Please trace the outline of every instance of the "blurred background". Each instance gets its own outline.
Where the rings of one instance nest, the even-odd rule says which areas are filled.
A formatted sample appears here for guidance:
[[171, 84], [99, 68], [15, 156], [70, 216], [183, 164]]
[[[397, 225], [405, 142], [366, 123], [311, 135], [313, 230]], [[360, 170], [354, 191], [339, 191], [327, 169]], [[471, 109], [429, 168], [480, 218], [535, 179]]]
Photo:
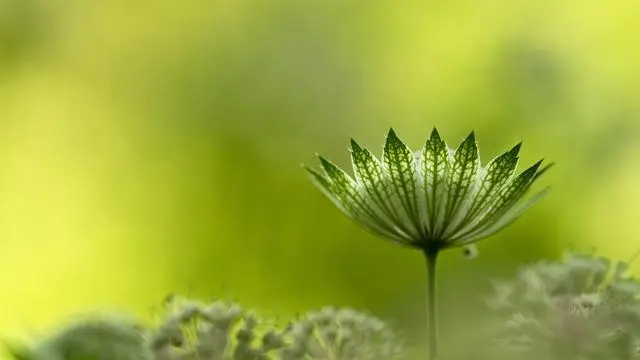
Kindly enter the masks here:
[[520, 170], [542, 157], [558, 164], [540, 183], [553, 185], [553, 192], [513, 226], [480, 244], [480, 258], [468, 262], [453, 250], [442, 257], [440, 274], [442, 337], [446, 347], [471, 329], [459, 325], [483, 311], [481, 295], [491, 289], [488, 279], [510, 277], [519, 264], [545, 257], [556, 258], [568, 247], [597, 251], [617, 259], [628, 259], [640, 246], [640, 43], [640, 8], [635, 0], [429, 1], [378, 1], [212, 0], [171, 1], [1, 0], [0, 5], [0, 335], [8, 338], [40, 333], [72, 314], [99, 308], [124, 309], [150, 319], [154, 308], [171, 291], [199, 297], [238, 298], [242, 304], [282, 318], [327, 304], [365, 308], [397, 325], [411, 338], [421, 339], [425, 334], [424, 314], [425, 264], [421, 254], [380, 241], [353, 224], [311, 185], [299, 164], [316, 164], [316, 151], [348, 168], [350, 137], [379, 154], [390, 126], [413, 148], [420, 148], [435, 125], [451, 147], [456, 145], [475, 129], [484, 163], [519, 141], [524, 141]]

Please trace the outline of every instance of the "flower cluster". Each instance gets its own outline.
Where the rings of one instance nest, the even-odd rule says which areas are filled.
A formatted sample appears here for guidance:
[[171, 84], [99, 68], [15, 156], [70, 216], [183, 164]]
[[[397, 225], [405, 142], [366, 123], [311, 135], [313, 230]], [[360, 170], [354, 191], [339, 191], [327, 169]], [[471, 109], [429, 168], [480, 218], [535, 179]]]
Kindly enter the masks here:
[[372, 316], [350, 309], [337, 309], [326, 307], [319, 311], [309, 313], [290, 325], [286, 335], [291, 341], [290, 346], [284, 350], [282, 360], [305, 359], [366, 360], [391, 360], [401, 358], [404, 352], [403, 345], [394, 332], [381, 320]]
[[144, 327], [123, 317], [91, 317], [77, 322], [29, 348], [24, 347], [11, 349], [14, 360], [268, 360], [302, 360], [306, 359], [329, 360], [391, 360], [400, 358], [404, 350], [400, 338], [381, 320], [356, 310], [325, 308], [316, 312], [308, 313], [281, 330], [234, 303], [219, 301], [207, 303], [180, 298], [175, 298], [166, 304], [166, 311], [161, 322], [153, 328]]
[[146, 331], [142, 325], [130, 318], [119, 315], [109, 314], [79, 319], [64, 327], [51, 336], [40, 340], [34, 347], [10, 346], [11, 355], [17, 360], [153, 360], [153, 356], [147, 345]]
[[256, 315], [248, 312], [236, 304], [219, 301], [208, 304], [185, 299], [178, 299], [170, 302], [167, 316], [163, 323], [154, 331], [151, 344], [156, 360], [220, 360], [224, 359], [243, 360], [249, 360], [268, 359], [286, 346], [284, 336], [274, 329], [269, 329], [260, 334], [260, 328], [263, 323]]
[[350, 309], [337, 309], [326, 307], [319, 311], [310, 312], [292, 322], [282, 331], [259, 320], [255, 315], [244, 310], [236, 304], [218, 301], [208, 305], [188, 300], [171, 306], [169, 315], [153, 336], [152, 346], [157, 360], [250, 360], [269, 359], [292, 360], [312, 359], [331, 360], [391, 360], [401, 357], [403, 350], [402, 343], [394, 332], [381, 320], [370, 315]]
[[629, 264], [624, 262], [613, 262], [607, 259], [584, 254], [568, 253], [562, 262], [538, 262], [522, 268], [515, 280], [495, 284], [495, 292], [487, 304], [504, 316], [505, 321], [502, 330], [501, 343], [517, 354], [520, 359], [536, 358], [610, 360], [640, 359], [640, 280], [625, 276]]

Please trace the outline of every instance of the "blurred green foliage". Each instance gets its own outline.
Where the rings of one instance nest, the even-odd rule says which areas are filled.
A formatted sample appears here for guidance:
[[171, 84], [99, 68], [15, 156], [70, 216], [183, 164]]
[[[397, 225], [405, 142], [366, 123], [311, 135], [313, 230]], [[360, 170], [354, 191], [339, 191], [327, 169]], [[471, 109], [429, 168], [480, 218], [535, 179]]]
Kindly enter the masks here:
[[124, 307], [144, 314], [167, 293], [177, 291], [194, 296], [236, 296], [249, 305], [282, 316], [327, 304], [365, 307], [380, 315], [393, 318], [417, 340], [424, 334], [423, 313], [424, 259], [374, 239], [345, 218], [311, 186], [299, 164], [312, 162], [316, 151], [343, 165], [348, 164], [347, 142], [352, 136], [371, 149], [382, 148], [381, 138], [392, 125], [410, 146], [419, 148], [435, 124], [446, 139], [460, 139], [474, 128], [483, 143], [483, 162], [496, 155], [499, 150], [524, 139], [523, 165], [543, 156], [559, 164], [546, 180], [554, 186], [553, 194], [514, 226], [482, 244], [478, 260], [467, 262], [453, 254], [443, 256], [440, 287], [444, 345], [474, 328], [456, 325], [482, 311], [482, 302], [473, 300], [490, 287], [486, 277], [509, 275], [520, 262], [559, 254], [565, 246], [598, 247], [606, 256], [623, 257], [640, 246], [636, 207], [640, 200], [640, 136], [640, 51], [634, 39], [640, 28], [640, 9], [635, 0], [595, 1], [464, 1], [434, 2], [246, 0], [141, 1], [5, 0], [0, 5], [0, 215], [0, 333], [17, 336], [49, 326], [67, 314], [95, 307]]

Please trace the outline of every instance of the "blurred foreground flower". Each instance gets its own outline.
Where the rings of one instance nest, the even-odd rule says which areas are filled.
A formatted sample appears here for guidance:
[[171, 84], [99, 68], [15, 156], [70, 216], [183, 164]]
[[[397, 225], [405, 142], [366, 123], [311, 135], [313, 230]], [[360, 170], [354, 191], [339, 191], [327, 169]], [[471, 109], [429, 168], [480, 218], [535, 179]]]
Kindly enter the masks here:
[[118, 314], [104, 314], [99, 316], [92, 316], [77, 320], [58, 331], [54, 334], [38, 341], [36, 345], [31, 347], [8, 344], [10, 354], [14, 360], [154, 360], [152, 355], [148, 348], [146, 338], [146, 329], [138, 322], [129, 317]]
[[264, 323], [255, 315], [233, 303], [218, 301], [208, 304], [188, 299], [176, 298], [167, 303], [167, 315], [160, 326], [155, 331], [151, 340], [151, 346], [156, 360], [249, 360], [268, 359], [286, 346], [283, 335], [274, 329], [264, 329]]
[[624, 276], [630, 264], [623, 262], [615, 263], [607, 259], [587, 255], [568, 253], [562, 262], [538, 262], [522, 268], [515, 280], [495, 284], [495, 292], [487, 304], [503, 316], [504, 322], [499, 332], [500, 348], [506, 348], [511, 358], [526, 359], [546, 359], [623, 360], [640, 359], [640, 280]]
[[290, 324], [286, 330], [280, 330], [235, 304], [218, 301], [206, 304], [186, 299], [178, 299], [170, 304], [168, 316], [155, 332], [151, 342], [155, 360], [259, 360], [263, 359], [292, 360], [314, 359], [325, 360], [388, 360], [399, 359], [403, 353], [402, 343], [386, 323], [370, 315], [350, 309], [336, 309], [327, 307], [319, 311], [310, 312]]
[[444, 249], [469, 245], [493, 234], [510, 224], [547, 193], [546, 189], [523, 201], [524, 195], [534, 182], [549, 166], [541, 168], [541, 160], [518, 175], [514, 175], [519, 157], [520, 144], [492, 160], [485, 167], [481, 166], [479, 152], [473, 131], [455, 150], [449, 148], [434, 129], [422, 150], [414, 152], [400, 140], [392, 129], [388, 133], [381, 160], [352, 140], [352, 161], [355, 177], [351, 176], [330, 161], [320, 156], [322, 172], [307, 168], [315, 185], [345, 213], [365, 229], [385, 239], [423, 251], [426, 256], [429, 270], [429, 305], [430, 350], [432, 360], [437, 356], [437, 334], [435, 300], [435, 267], [438, 253]]
[[160, 323], [154, 328], [145, 327], [127, 317], [117, 316], [84, 318], [32, 346], [9, 346], [10, 354], [14, 360], [303, 360], [307, 359], [330, 360], [392, 360], [404, 357], [403, 342], [388, 324], [374, 316], [351, 309], [335, 309], [327, 306], [321, 310], [309, 312], [293, 322], [285, 329], [280, 329], [270, 322], [260, 319], [252, 312], [242, 308], [233, 302], [217, 301], [206, 303], [172, 295], [165, 305]]
[[376, 317], [351, 309], [335, 309], [328, 306], [318, 311], [310, 312], [297, 321], [291, 324], [286, 334], [290, 341], [290, 345], [283, 350], [281, 360], [313, 359], [360, 360], [391, 360], [403, 358], [405, 354], [402, 342], [386, 323]]

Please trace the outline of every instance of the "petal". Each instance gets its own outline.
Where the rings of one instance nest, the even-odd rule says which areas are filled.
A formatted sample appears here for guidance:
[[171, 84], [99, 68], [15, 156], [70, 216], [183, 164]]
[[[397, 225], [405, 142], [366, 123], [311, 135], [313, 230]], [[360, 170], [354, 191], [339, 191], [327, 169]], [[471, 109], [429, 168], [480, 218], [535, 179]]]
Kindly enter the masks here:
[[537, 171], [532, 180], [532, 182], [536, 180], [545, 173], [556, 164], [554, 163], [550, 163], [541, 169]]
[[[537, 172], [542, 162], [542, 160], [524, 171], [509, 183], [501, 189], [491, 207], [481, 215], [480, 219], [474, 227], [462, 233], [456, 235], [450, 240], [457, 245], [461, 243], [467, 243], [469, 238], [476, 239], [478, 233], [483, 233], [501, 220], [502, 216], [513, 207], [513, 206], [524, 194], [529, 189], [536, 177]], [[542, 196], [531, 198], [538, 200]]]
[[329, 198], [334, 205], [351, 218], [355, 219], [357, 216], [354, 209], [343, 202], [340, 197], [333, 192], [331, 180], [326, 177], [326, 175], [322, 174], [311, 168], [304, 166], [304, 169], [308, 171], [311, 177], [311, 180], [316, 187], [328, 198]]
[[388, 185], [388, 177], [381, 164], [370, 151], [361, 147], [353, 138], [351, 141], [351, 152], [352, 162], [356, 179], [360, 185], [361, 189], [369, 199], [377, 213], [389, 222], [397, 227], [397, 231], [402, 232], [405, 237], [409, 237], [409, 231], [404, 225], [400, 217], [399, 212], [391, 200], [393, 196], [391, 192], [394, 191]]
[[464, 231], [465, 227], [474, 226], [481, 219], [480, 215], [488, 209], [496, 200], [496, 196], [512, 176], [517, 166], [519, 158], [518, 156], [521, 146], [521, 142], [510, 150], [490, 161], [486, 167], [486, 171], [480, 183], [479, 188], [471, 204], [465, 213], [464, 218], [458, 225], [456, 229], [453, 233]]
[[311, 168], [304, 166], [304, 169], [308, 171], [311, 176], [311, 179], [314, 184], [317, 187], [338, 206], [342, 208], [342, 204], [332, 192], [331, 189], [331, 181], [324, 175]]
[[474, 132], [471, 133], [459, 146], [456, 150], [453, 156], [453, 162], [450, 167], [451, 171], [449, 172], [448, 185], [447, 202], [445, 210], [445, 230], [440, 235], [442, 236], [448, 226], [453, 222], [461, 206], [465, 200], [473, 190], [473, 186], [476, 185], [476, 176], [480, 167], [479, 155]]
[[420, 223], [416, 178], [417, 171], [416, 170], [415, 158], [411, 150], [400, 140], [392, 129], [389, 130], [384, 150], [383, 159], [386, 169], [389, 173], [392, 187], [398, 196], [406, 217], [408, 217], [415, 230], [411, 233], [419, 238], [422, 234]]
[[396, 241], [406, 243], [406, 239], [404, 239], [382, 219], [378, 217], [358, 191], [356, 182], [347, 174], [333, 163], [323, 157], [319, 157], [325, 173], [324, 182], [318, 179], [317, 172], [313, 177], [319, 184], [322, 191], [325, 186], [325, 192], [341, 210], [367, 230], [382, 237]]
[[529, 188], [537, 177], [538, 170], [542, 162], [542, 159], [524, 171], [510, 183], [501, 189], [501, 190], [497, 196], [497, 200], [489, 210], [485, 218], [488, 218], [501, 215], [505, 212], [519, 200]]
[[427, 231], [432, 239], [436, 231], [438, 231], [437, 226], [443, 222], [440, 219], [444, 217], [444, 207], [445, 203], [444, 199], [447, 187], [446, 178], [446, 173], [448, 169], [448, 148], [446, 144], [440, 137], [436, 129], [434, 128], [422, 151], [422, 155], [420, 164], [423, 177], [423, 189], [425, 198], [427, 219], [425, 224]]
[[503, 229], [514, 222], [516, 220], [528, 209], [547, 195], [551, 188], [545, 188], [545, 189], [535, 194], [526, 201], [514, 208], [509, 209], [499, 220], [493, 223], [479, 232], [474, 233], [457, 243], [456, 246], [469, 244], [489, 236]]

